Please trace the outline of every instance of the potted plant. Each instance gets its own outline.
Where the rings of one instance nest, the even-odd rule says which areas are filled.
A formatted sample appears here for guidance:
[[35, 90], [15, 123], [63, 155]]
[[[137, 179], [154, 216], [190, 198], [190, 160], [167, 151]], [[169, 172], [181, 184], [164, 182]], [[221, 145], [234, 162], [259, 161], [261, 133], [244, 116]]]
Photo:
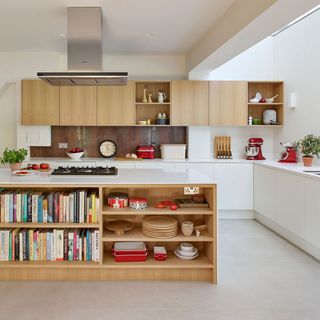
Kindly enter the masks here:
[[3, 165], [4, 164], [8, 163], [11, 169], [11, 171], [19, 170], [21, 168], [21, 164], [23, 160], [27, 157], [28, 153], [28, 151], [27, 150], [23, 148], [16, 150], [10, 150], [7, 148], [6, 148], [3, 153], [2, 159], [1, 157], [0, 160]]
[[307, 135], [298, 141], [298, 146], [301, 150], [304, 166], [311, 167], [313, 161], [313, 157], [316, 156], [319, 158], [320, 148], [320, 137], [315, 136], [312, 134]]

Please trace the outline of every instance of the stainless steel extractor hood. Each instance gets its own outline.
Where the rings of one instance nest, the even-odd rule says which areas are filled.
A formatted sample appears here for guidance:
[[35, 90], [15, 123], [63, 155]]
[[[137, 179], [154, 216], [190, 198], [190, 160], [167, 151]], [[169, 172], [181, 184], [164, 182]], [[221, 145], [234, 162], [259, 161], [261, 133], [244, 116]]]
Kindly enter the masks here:
[[70, 7], [68, 11], [68, 72], [38, 72], [36, 76], [52, 85], [59, 86], [72, 86], [99, 85], [103, 86], [108, 85], [126, 85], [128, 76], [127, 72], [102, 72], [102, 12], [100, 7]]

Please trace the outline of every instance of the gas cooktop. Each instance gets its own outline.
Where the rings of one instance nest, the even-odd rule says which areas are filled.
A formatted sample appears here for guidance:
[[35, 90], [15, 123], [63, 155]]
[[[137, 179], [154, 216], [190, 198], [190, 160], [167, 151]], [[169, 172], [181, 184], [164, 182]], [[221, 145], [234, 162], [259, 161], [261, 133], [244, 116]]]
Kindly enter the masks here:
[[59, 166], [56, 170], [55, 168], [51, 174], [52, 175], [93, 175], [95, 176], [100, 175], [102, 176], [109, 175], [115, 176], [113, 175], [118, 175], [118, 168], [114, 167], [79, 167], [69, 166], [65, 167]]

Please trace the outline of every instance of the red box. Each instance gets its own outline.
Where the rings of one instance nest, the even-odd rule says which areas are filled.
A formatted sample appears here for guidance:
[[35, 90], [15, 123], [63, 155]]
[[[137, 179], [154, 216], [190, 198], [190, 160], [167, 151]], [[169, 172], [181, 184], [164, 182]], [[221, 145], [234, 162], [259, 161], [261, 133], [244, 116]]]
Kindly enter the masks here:
[[147, 252], [146, 252], [143, 254], [117, 254], [114, 252], [113, 254], [116, 262], [141, 262], [146, 261], [147, 257]]
[[146, 261], [148, 253], [148, 252], [147, 248], [144, 242], [115, 242], [112, 248], [112, 254], [114, 257], [116, 262], [141, 262]]
[[136, 153], [138, 157], [138, 158], [149, 159], [154, 159], [155, 157], [155, 149], [152, 145], [148, 146], [144, 145], [141, 145], [136, 148]]

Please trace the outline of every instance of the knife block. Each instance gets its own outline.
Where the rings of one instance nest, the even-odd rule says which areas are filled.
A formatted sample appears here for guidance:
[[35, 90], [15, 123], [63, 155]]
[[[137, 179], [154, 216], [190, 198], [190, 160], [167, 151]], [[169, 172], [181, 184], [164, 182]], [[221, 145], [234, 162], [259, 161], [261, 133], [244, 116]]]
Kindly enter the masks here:
[[232, 159], [231, 142], [231, 137], [229, 136], [215, 136], [214, 143], [214, 154], [215, 158], [220, 159]]

